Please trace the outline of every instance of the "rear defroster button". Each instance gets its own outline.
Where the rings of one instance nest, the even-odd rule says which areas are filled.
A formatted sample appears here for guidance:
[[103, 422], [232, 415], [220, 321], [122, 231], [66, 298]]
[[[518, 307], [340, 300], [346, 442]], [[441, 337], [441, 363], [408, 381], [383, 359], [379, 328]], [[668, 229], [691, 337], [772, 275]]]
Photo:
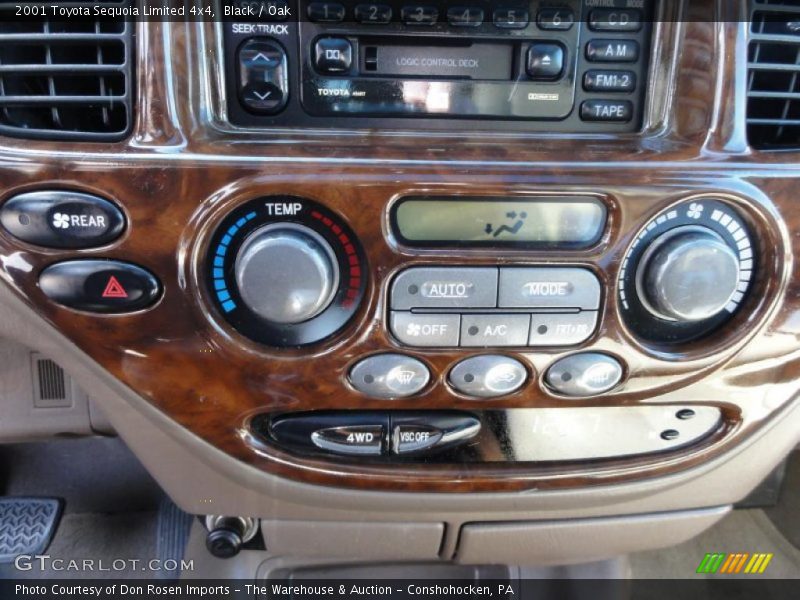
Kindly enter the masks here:
[[597, 395], [611, 390], [620, 382], [623, 372], [622, 365], [613, 357], [599, 353], [587, 352], [568, 356], [558, 360], [548, 369], [545, 379], [548, 386], [557, 392], [566, 396], [577, 397], [583, 397]]
[[413, 395], [419, 392], [427, 385], [431, 375], [425, 364], [415, 358], [400, 354], [380, 354], [365, 358], [356, 364], [349, 373], [349, 381], [354, 388], [365, 394], [376, 398], [387, 399], [401, 398]]

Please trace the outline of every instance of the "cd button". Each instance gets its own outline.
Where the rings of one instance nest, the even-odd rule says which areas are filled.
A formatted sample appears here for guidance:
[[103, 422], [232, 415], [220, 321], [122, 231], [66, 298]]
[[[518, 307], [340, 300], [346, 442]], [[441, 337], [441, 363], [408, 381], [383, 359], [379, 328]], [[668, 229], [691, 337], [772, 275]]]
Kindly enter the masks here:
[[401, 20], [408, 25], [432, 25], [436, 23], [438, 19], [438, 10], [435, 6], [425, 5], [413, 5], [409, 6], [404, 6], [401, 10]]
[[600, 301], [600, 284], [597, 278], [591, 271], [581, 268], [518, 268], [500, 268], [499, 305], [504, 308], [577, 308], [585, 310], [598, 310]]
[[641, 11], [634, 9], [620, 9], [598, 8], [591, 11], [589, 17], [589, 28], [594, 31], [615, 32], [635, 32], [640, 30], [642, 26], [641, 17]]
[[586, 57], [589, 61], [596, 62], [635, 62], [639, 56], [639, 46], [637, 42], [632, 40], [592, 40], [587, 43], [586, 50]]
[[588, 121], [615, 122], [626, 122], [631, 120], [633, 111], [633, 106], [631, 102], [626, 100], [614, 101], [616, 100], [587, 100], [582, 103], [580, 109], [581, 120]]
[[493, 347], [526, 346], [528, 341], [528, 336], [530, 321], [530, 315], [521, 314], [505, 315], [479, 315], [463, 314], [461, 328], [461, 347]]
[[588, 339], [594, 333], [597, 322], [597, 311], [583, 311], [578, 313], [560, 314], [533, 314], [531, 319], [529, 346], [564, 346], [578, 344]]
[[447, 12], [447, 18], [450, 25], [456, 27], [478, 27], [483, 23], [484, 17], [484, 12], [481, 8], [467, 7], [450, 7]]
[[391, 311], [391, 329], [396, 338], [403, 344], [416, 347], [457, 347], [459, 343], [460, 315], [446, 314], [419, 314], [408, 312]]
[[496, 268], [436, 268], [418, 267], [405, 270], [396, 277], [391, 288], [391, 305], [392, 309], [408, 310], [414, 308], [492, 308], [496, 306], [498, 272]]
[[528, 74], [532, 79], [539, 80], [557, 80], [561, 75], [563, 70], [564, 56], [564, 51], [560, 44], [553, 43], [533, 43], [529, 48], [527, 54], [527, 62], [526, 69]]
[[574, 20], [574, 16], [572, 10], [562, 9], [541, 9], [537, 16], [537, 24], [540, 29], [545, 30], [559, 30], [563, 31], [568, 30], [573, 26]]
[[392, 10], [391, 6], [384, 4], [360, 4], [355, 7], [355, 20], [364, 24], [387, 24], [391, 21], [392, 15]]
[[495, 9], [493, 15], [493, 21], [496, 27], [506, 29], [525, 29], [529, 24], [529, 11], [521, 9]]
[[352, 46], [349, 40], [342, 38], [321, 38], [316, 42], [315, 49], [315, 66], [317, 70], [323, 73], [342, 73], [346, 72], [350, 69], [352, 62]]
[[344, 20], [345, 16], [345, 7], [339, 3], [317, 2], [311, 2], [308, 7], [307, 12], [309, 20], [316, 22], [340, 22]]

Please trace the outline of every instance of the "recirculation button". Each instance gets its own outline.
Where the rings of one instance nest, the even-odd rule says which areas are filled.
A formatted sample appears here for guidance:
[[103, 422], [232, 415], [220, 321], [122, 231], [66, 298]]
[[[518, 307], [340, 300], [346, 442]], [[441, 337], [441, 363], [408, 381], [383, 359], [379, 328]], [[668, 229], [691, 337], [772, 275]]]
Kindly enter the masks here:
[[39, 287], [50, 300], [72, 309], [100, 313], [126, 313], [143, 309], [154, 303], [160, 295], [161, 287], [157, 278], [147, 270], [134, 264], [112, 260], [75, 260], [56, 263], [44, 269], [39, 277]]
[[0, 223], [13, 236], [25, 242], [43, 247], [79, 249], [103, 246], [120, 237], [125, 227], [125, 217], [121, 210], [112, 203], [102, 198], [85, 193], [70, 191], [34, 191], [16, 195], [5, 202], [0, 210]]

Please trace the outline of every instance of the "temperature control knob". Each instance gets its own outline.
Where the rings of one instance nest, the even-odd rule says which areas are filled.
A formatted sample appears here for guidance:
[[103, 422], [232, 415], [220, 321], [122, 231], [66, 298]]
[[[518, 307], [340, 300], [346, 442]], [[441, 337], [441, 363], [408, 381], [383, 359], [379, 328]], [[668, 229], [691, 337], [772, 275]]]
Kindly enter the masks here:
[[367, 268], [366, 257], [356, 235], [338, 215], [316, 202], [300, 197], [280, 195], [259, 197], [240, 205], [223, 217], [211, 237], [205, 262], [207, 291], [220, 316], [237, 331], [255, 342], [275, 348], [298, 347], [321, 343], [342, 331], [359, 309], [367, 288]]
[[337, 290], [339, 281], [339, 269], [334, 251], [325, 239], [315, 231], [303, 225], [279, 222], [266, 225], [252, 233], [245, 241], [238, 253], [235, 264], [235, 277], [238, 289], [244, 303], [255, 313], [268, 322], [280, 324], [296, 324], [312, 319], [330, 305]]
[[719, 235], [704, 227], [687, 226], [674, 229], [656, 238], [642, 256], [636, 277], [637, 290], [645, 307], [658, 317], [681, 322], [694, 322], [711, 318], [723, 311], [737, 291], [739, 284], [739, 263], [738, 256]]
[[644, 224], [633, 240], [621, 263], [618, 280], [618, 305], [625, 323], [637, 337], [660, 344], [681, 344], [701, 338], [723, 327], [742, 306], [756, 278], [757, 249], [747, 222], [731, 202], [713, 197], [698, 197], [672, 206], [656, 214]]

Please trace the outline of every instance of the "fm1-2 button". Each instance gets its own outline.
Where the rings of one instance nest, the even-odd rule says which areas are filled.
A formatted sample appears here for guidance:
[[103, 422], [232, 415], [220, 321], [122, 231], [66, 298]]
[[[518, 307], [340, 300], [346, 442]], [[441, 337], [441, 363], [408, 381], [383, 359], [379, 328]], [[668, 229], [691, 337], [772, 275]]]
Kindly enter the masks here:
[[342, 38], [320, 38], [315, 45], [315, 54], [314, 59], [317, 70], [323, 73], [343, 73], [348, 72], [352, 64], [352, 46], [349, 40]]
[[448, 378], [451, 385], [458, 391], [466, 395], [481, 398], [491, 398], [510, 394], [520, 389], [527, 379], [527, 371], [521, 362], [513, 358], [501, 355], [482, 355], [465, 359], [458, 363], [451, 371]]
[[123, 232], [125, 225], [124, 215], [114, 204], [97, 196], [73, 191], [34, 191], [17, 195], [8, 200], [0, 210], [0, 223], [13, 236], [25, 242], [43, 247], [76, 249], [103, 246], [117, 239]]
[[145, 308], [153, 304], [160, 294], [160, 283], [153, 274], [139, 266], [119, 261], [107, 260], [73, 260], [53, 264], [42, 271], [39, 277], [39, 287], [50, 300], [69, 308], [90, 312], [105, 313], [122, 313], [131, 312]]
[[382, 399], [391, 399], [411, 396], [421, 391], [427, 384], [430, 378], [430, 373], [425, 364], [415, 358], [400, 354], [387, 353], [371, 356], [361, 360], [353, 366], [349, 374], [349, 380], [352, 386], [359, 391], [369, 396]]
[[604, 354], [588, 352], [571, 355], [560, 359], [550, 366], [546, 373], [545, 380], [548, 386], [557, 392], [566, 396], [577, 397], [583, 397], [597, 395], [608, 391], [615, 387], [621, 380], [623, 371], [621, 364], [616, 359]]

